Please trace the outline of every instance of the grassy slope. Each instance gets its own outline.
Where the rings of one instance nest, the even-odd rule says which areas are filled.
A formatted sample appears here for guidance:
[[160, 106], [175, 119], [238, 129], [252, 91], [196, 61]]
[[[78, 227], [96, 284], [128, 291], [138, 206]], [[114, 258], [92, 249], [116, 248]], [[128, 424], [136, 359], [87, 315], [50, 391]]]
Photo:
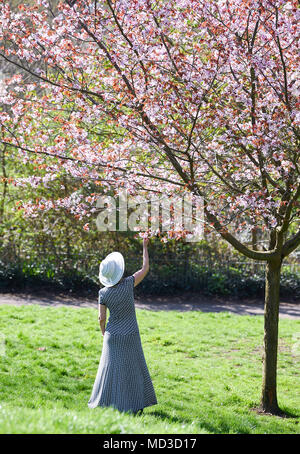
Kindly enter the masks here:
[[278, 394], [281, 407], [296, 417], [284, 418], [258, 415], [249, 409], [258, 405], [261, 385], [263, 324], [263, 317], [238, 316], [226, 313], [176, 312], [152, 312], [138, 309], [137, 313], [145, 355], [157, 394], [158, 405], [145, 409], [143, 416], [136, 417], [110, 409], [88, 409], [87, 404], [95, 377], [101, 352], [102, 340], [97, 322], [97, 309], [59, 307], [22, 306], [16, 307], [2, 305], [0, 312], [0, 433], [204, 433], [299, 433], [300, 400], [299, 391], [299, 339], [300, 325], [299, 321], [284, 319], [280, 321], [280, 339], [278, 373]]

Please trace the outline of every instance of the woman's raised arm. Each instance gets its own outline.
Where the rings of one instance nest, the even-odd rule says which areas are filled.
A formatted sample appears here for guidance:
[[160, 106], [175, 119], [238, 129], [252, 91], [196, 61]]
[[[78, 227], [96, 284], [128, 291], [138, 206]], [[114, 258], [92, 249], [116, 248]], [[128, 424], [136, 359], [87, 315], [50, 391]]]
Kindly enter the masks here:
[[144, 237], [143, 242], [143, 265], [141, 269], [133, 274], [134, 278], [134, 286], [137, 286], [144, 278], [147, 274], [149, 270], [149, 264], [148, 245], [149, 239]]

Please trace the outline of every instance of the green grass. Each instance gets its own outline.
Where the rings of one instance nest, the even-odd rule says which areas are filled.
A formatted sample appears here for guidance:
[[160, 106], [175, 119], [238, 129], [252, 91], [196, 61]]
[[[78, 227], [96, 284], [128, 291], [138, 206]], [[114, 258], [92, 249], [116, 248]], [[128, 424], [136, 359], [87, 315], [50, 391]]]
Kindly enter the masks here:
[[137, 314], [145, 356], [157, 395], [158, 405], [146, 408], [143, 415], [135, 417], [109, 408], [88, 409], [87, 404], [97, 371], [102, 345], [102, 339], [97, 321], [97, 309], [59, 307], [23, 306], [10, 306], [2, 305], [0, 312], [0, 433], [144, 433], [148, 434], [207, 433], [299, 433], [300, 400], [299, 389], [300, 326], [299, 321], [287, 319], [280, 320], [278, 372], [278, 396], [280, 407], [292, 416], [284, 418], [256, 414], [251, 408], [258, 406], [260, 397], [262, 364], [263, 318], [259, 316], [242, 316], [226, 313], [176, 312], [153, 312], [137, 309]]

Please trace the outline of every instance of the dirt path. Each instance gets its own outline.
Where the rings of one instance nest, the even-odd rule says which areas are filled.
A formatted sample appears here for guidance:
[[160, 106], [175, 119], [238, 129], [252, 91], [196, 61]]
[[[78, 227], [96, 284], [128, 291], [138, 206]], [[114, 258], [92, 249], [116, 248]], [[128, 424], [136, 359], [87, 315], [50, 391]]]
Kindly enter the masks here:
[[[181, 296], [151, 297], [135, 298], [137, 308], [157, 311], [158, 310], [197, 311], [208, 312], [228, 312], [243, 315], [263, 315], [263, 301], [255, 299], [245, 299], [241, 300], [226, 298], [210, 298], [195, 294], [188, 294]], [[72, 295], [60, 294], [55, 294], [48, 292], [41, 292], [29, 293], [4, 293], [0, 294], [0, 304], [20, 305], [37, 304], [45, 306], [59, 306], [66, 305], [70, 307], [90, 307], [97, 308], [97, 293], [94, 298], [88, 297], [77, 297]], [[283, 300], [280, 304], [280, 317], [285, 318], [300, 319], [300, 304], [291, 303]]]

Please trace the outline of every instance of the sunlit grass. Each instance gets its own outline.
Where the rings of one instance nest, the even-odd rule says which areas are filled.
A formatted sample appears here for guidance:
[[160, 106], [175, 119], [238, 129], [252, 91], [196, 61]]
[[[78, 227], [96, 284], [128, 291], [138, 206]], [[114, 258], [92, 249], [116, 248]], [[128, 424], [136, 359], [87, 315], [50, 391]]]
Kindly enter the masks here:
[[158, 405], [146, 408], [143, 415], [136, 417], [110, 409], [89, 409], [87, 405], [97, 370], [102, 346], [102, 339], [97, 321], [97, 310], [88, 308], [25, 306], [4, 306], [0, 307], [0, 433], [228, 433], [299, 433], [300, 399], [299, 392], [299, 320], [280, 319], [280, 333], [278, 371], [278, 396], [280, 406], [292, 416], [284, 418], [256, 414], [252, 409], [259, 404], [262, 367], [263, 318], [259, 316], [240, 316], [227, 313], [175, 312], [156, 312], [137, 310], [138, 319], [144, 351], [157, 396]]

